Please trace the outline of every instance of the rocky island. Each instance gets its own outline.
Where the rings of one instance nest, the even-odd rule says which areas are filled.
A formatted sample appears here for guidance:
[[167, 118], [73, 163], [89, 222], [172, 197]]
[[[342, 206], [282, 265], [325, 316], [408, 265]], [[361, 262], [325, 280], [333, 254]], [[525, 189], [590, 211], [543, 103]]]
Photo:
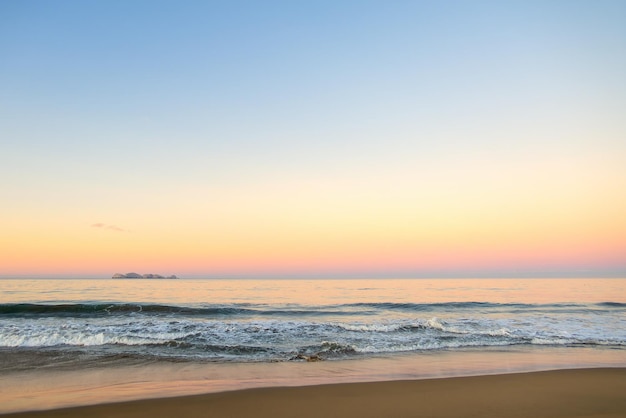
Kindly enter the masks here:
[[117, 273], [112, 276], [113, 279], [169, 279], [178, 279], [178, 277], [174, 275], [167, 276], [163, 276], [158, 274], [144, 274], [142, 275], [137, 273], [131, 272], [132, 273], [123, 274]]

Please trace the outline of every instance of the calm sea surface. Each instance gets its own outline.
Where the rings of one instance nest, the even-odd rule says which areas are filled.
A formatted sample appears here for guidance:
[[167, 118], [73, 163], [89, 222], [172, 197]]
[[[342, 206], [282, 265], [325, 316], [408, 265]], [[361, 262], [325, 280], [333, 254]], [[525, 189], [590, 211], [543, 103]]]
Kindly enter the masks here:
[[626, 351], [626, 279], [555, 279], [331, 280], [152, 280], [147, 279], [67, 280], [40, 280], [11, 279], [0, 281], [0, 372], [46, 367], [79, 368], [93, 363], [191, 362], [244, 363], [358, 359], [412, 353], [423, 353], [498, 347], [505, 350], [531, 346], [585, 348]]

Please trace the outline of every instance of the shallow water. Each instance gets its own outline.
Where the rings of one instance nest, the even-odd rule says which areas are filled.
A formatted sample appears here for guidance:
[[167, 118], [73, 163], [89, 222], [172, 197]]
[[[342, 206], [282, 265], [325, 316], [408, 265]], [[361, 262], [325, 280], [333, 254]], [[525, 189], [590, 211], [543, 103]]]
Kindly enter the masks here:
[[626, 358], [623, 351], [606, 349], [525, 347], [520, 349], [476, 349], [419, 353], [345, 360], [313, 362], [251, 363], [174, 363], [162, 362], [108, 366], [99, 365], [80, 369], [44, 369], [4, 373], [0, 378], [0, 413], [34, 410], [151, 398], [177, 396], [261, 387], [276, 387], [375, 381], [422, 379], [576, 368], [607, 367], [626, 367]]

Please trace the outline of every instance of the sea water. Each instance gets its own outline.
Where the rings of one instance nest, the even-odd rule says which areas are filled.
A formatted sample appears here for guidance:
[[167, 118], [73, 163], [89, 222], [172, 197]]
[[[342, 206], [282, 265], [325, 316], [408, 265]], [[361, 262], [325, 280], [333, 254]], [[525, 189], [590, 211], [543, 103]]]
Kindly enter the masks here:
[[[194, 382], [194, 392], [256, 386], [262, 383], [283, 385], [375, 379], [393, 379], [595, 365], [626, 366], [626, 279], [477, 279], [279, 280], [37, 279], [0, 279], [0, 387], [15, 387], [16, 380], [53, 382], [73, 374], [80, 382], [97, 372], [101, 383], [104, 374], [118, 371], [104, 380], [119, 387], [129, 377], [120, 371], [143, 374], [144, 389], [156, 385], [163, 392], [171, 380]], [[74, 404], [78, 401], [62, 391], [69, 400], [63, 404]], [[211, 371], [199, 380], [198, 370]], [[166, 373], [172, 380], [154, 377]], [[134, 391], [141, 393], [141, 384]]]

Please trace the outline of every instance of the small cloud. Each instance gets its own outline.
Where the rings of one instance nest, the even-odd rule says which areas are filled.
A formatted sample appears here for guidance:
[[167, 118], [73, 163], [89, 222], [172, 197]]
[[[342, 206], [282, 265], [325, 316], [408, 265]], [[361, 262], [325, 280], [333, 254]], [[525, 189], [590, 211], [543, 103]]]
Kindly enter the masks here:
[[96, 228], [108, 230], [118, 232], [130, 232], [127, 230], [119, 227], [115, 225], [110, 225], [102, 223], [95, 223], [91, 225], [91, 227]]

